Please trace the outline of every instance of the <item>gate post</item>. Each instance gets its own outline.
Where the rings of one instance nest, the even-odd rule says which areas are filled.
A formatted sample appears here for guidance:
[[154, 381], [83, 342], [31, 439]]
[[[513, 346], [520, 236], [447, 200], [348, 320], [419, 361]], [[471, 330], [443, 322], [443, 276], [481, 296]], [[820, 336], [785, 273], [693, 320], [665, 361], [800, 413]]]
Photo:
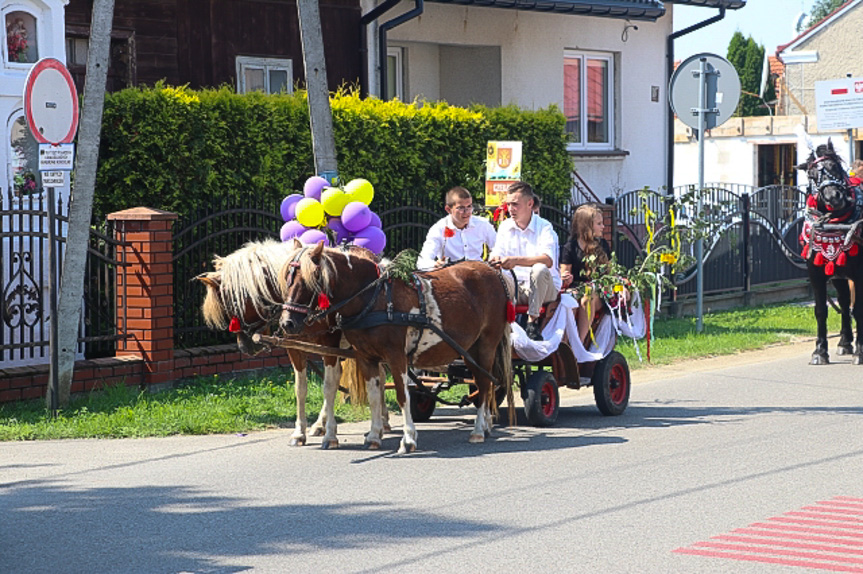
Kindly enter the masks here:
[[740, 204], [742, 215], [742, 235], [741, 258], [744, 301], [744, 306], [749, 306], [751, 298], [751, 267], [752, 253], [750, 233], [750, 216], [751, 198], [748, 193], [742, 193], [740, 200]]
[[173, 253], [173, 222], [179, 217], [175, 213], [144, 207], [139, 207], [108, 214], [108, 220], [114, 221], [117, 239], [123, 242], [118, 246], [117, 261], [126, 261], [126, 267], [117, 271], [117, 329], [126, 336], [118, 340], [116, 355], [120, 357], [134, 355], [142, 357], [145, 364], [143, 381], [146, 385], [163, 383], [173, 379], [174, 340]]

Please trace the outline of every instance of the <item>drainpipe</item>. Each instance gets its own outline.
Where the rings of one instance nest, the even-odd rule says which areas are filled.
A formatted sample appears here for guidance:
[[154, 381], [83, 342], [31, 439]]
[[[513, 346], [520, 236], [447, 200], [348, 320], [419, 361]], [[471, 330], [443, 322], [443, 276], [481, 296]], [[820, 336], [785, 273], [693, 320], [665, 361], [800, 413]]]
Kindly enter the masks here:
[[[674, 71], [674, 40], [695, 31], [721, 20], [725, 17], [726, 8], [723, 6], [719, 6], [719, 13], [715, 16], [686, 28], [670, 34], [667, 38], [667, 46], [666, 51], [667, 57], [666, 82], [666, 86], [670, 86], [670, 80]], [[668, 110], [667, 133], [667, 160], [666, 193], [672, 193], [674, 184], [673, 178], [674, 162], [674, 114], [669, 101], [667, 103]], [[703, 133], [698, 135], [703, 138]]]
[[361, 55], [361, 59], [364, 63], [361, 76], [361, 93], [363, 97], [368, 96], [370, 89], [368, 71], [369, 66], [368, 57], [367, 39], [368, 33], [368, 26], [385, 13], [397, 5], [402, 0], [387, 0], [372, 9], [361, 17], [361, 47], [360, 51]]
[[380, 95], [382, 100], [384, 95], [387, 83], [387, 67], [386, 63], [387, 51], [387, 46], [386, 35], [389, 30], [403, 23], [421, 15], [424, 9], [424, 5], [423, 0], [415, 0], [415, 8], [380, 25], [378, 30], [379, 40], [379, 56], [378, 54], [380, 69]]

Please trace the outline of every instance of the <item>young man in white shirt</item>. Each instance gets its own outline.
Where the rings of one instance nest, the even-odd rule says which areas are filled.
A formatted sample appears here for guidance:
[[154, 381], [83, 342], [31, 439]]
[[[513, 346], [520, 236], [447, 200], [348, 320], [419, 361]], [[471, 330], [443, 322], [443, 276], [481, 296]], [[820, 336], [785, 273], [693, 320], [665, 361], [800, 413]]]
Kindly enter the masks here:
[[513, 269], [518, 283], [518, 304], [528, 304], [528, 321], [526, 332], [531, 339], [538, 340], [542, 339], [538, 317], [542, 305], [556, 300], [561, 287], [561, 278], [558, 267], [558, 238], [551, 223], [534, 212], [537, 199], [530, 185], [523, 182], [516, 182], [510, 186], [505, 200], [510, 217], [499, 226], [496, 242], [489, 261], [505, 269]]
[[417, 268], [424, 271], [438, 268], [450, 261], [465, 260], [482, 260], [484, 245], [490, 249], [495, 243], [496, 234], [493, 226], [485, 219], [472, 215], [473, 201], [469, 192], [462, 186], [453, 187], [447, 194], [445, 208], [448, 215], [437, 222], [430, 228], [417, 260]]

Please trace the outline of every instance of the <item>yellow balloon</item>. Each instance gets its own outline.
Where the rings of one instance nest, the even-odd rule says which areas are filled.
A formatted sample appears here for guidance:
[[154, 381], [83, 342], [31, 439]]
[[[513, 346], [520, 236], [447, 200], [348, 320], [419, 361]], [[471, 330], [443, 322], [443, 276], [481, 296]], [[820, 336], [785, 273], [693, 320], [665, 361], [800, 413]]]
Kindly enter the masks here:
[[349, 198], [347, 194], [340, 189], [336, 188], [325, 188], [322, 193], [321, 198], [321, 204], [325, 213], [331, 216], [340, 216]]
[[374, 189], [371, 183], [367, 180], [360, 178], [350, 181], [345, 187], [345, 191], [350, 197], [350, 201], [358, 201], [363, 203], [369, 206], [374, 196]]
[[303, 225], [310, 228], [319, 226], [324, 221], [324, 210], [320, 202], [312, 198], [304, 198], [297, 203], [295, 212], [297, 220]]

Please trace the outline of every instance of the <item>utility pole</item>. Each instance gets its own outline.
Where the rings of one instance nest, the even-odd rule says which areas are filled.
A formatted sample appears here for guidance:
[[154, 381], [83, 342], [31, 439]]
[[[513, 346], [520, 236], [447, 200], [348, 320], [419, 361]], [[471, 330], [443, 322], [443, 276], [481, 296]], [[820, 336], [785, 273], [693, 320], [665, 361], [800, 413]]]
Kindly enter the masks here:
[[[105, 89], [109, 62], [110, 40], [115, 0], [94, 0], [92, 14], [85, 84], [75, 166], [75, 179], [69, 207], [69, 221], [58, 304], [57, 363], [59, 390], [56, 404], [68, 406], [73, 378], [83, 295], [85, 267], [88, 245], [98, 158]], [[48, 405], [52, 404], [51, 390], [48, 392]]]
[[310, 122], [315, 168], [317, 174], [334, 183], [338, 170], [326, 70], [325, 57], [318, 0], [297, 0], [297, 4], [309, 107]]

